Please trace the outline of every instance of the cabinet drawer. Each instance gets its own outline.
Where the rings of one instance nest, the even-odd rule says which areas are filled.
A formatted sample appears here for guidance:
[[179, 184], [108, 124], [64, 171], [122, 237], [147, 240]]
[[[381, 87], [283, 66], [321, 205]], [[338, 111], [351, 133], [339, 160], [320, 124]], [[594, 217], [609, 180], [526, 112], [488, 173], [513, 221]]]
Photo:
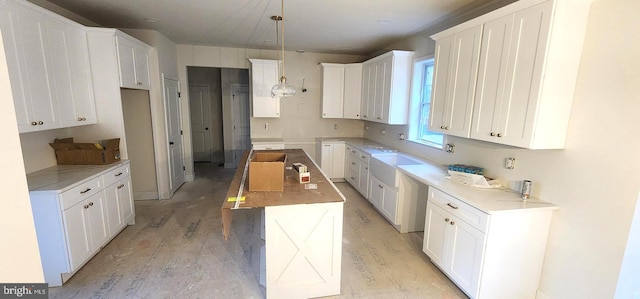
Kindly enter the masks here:
[[358, 186], [359, 178], [359, 173], [357, 170], [351, 169], [350, 168], [349, 173], [348, 172], [346, 178], [349, 183], [353, 186], [355, 187]]
[[65, 210], [71, 207], [81, 201], [103, 190], [102, 177], [98, 177], [93, 179], [83, 182], [77, 186], [60, 194], [60, 198], [62, 203], [62, 209]]
[[[369, 164], [370, 160], [370, 155], [359, 150], [354, 148], [351, 148], [348, 153], [350, 155], [354, 158], [363, 162], [367, 164]], [[351, 160], [354, 161], [354, 159]]]
[[130, 175], [130, 164], [125, 164], [127, 165], [122, 165], [106, 173], [102, 176], [104, 184], [104, 186], [108, 186], [122, 178], [126, 177]]
[[439, 206], [461, 220], [466, 222], [482, 232], [486, 232], [488, 225], [489, 215], [437, 189], [430, 186], [429, 191], [429, 201]]

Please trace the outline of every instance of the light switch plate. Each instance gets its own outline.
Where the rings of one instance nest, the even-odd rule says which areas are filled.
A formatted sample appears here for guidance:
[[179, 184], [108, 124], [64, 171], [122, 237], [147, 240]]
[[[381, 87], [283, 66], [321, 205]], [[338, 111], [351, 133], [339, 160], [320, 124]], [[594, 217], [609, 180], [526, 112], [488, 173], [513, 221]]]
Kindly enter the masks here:
[[515, 167], [515, 158], [507, 157], [509, 158], [505, 158], [504, 165], [505, 168], [508, 169], [514, 169]]

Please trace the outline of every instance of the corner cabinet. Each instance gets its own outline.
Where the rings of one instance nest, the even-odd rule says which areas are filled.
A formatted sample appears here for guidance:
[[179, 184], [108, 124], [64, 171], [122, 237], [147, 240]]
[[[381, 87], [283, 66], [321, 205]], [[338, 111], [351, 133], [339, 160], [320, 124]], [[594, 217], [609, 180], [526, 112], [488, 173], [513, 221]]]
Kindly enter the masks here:
[[120, 77], [120, 86], [123, 88], [150, 90], [149, 58], [150, 47], [142, 42], [120, 31], [116, 31], [116, 40], [118, 61]]
[[30, 198], [45, 280], [51, 286], [60, 286], [73, 275], [128, 224], [134, 224], [135, 214], [131, 189], [131, 180], [128, 160], [112, 166], [96, 166], [90, 165], [56, 166], [28, 175], [29, 184], [42, 185], [46, 186], [30, 191]]
[[413, 52], [394, 50], [366, 61], [362, 63], [361, 117], [364, 120], [395, 125], [406, 124], [408, 119], [408, 109], [410, 93], [411, 76]]
[[89, 62], [88, 48], [85, 27], [25, 1], [1, 0], [0, 5], [0, 27], [8, 68], [19, 132], [23, 133], [97, 123], [93, 90], [93, 84]]
[[501, 210], [494, 213], [486, 213], [439, 189], [429, 186], [423, 245], [423, 250], [431, 260], [438, 267], [471, 298], [481, 299], [488, 298], [535, 298], [539, 282], [553, 209], [527, 209]]
[[280, 99], [278, 98], [271, 97], [271, 88], [279, 82], [278, 78], [279, 68], [279, 61], [275, 60], [249, 59], [251, 66], [250, 71], [251, 83], [250, 87], [251, 91], [252, 111], [252, 117], [273, 118], [280, 118]]
[[[436, 65], [448, 65], [450, 69], [441, 75], [436, 71], [431, 112], [446, 111], [445, 115], [452, 116], [453, 123], [443, 116], [439, 122], [438, 116], [434, 116], [430, 129], [453, 135], [530, 149], [563, 149], [567, 132], [591, 1], [547, 0], [521, 0], [432, 36], [438, 45], [471, 31], [481, 31], [479, 59], [471, 59], [465, 55], [456, 58], [461, 61], [445, 61], [452, 56], [436, 56]], [[467, 128], [468, 115], [456, 112], [458, 108], [468, 111], [469, 104], [474, 108], [471, 114], [471, 125]], [[458, 86], [458, 80], [461, 85], [457, 92], [448, 92], [452, 86]], [[455, 129], [449, 131], [444, 129], [448, 124]], [[476, 75], [473, 71], [477, 64], [477, 79], [473, 79]], [[473, 96], [469, 93], [475, 85]], [[466, 74], [460, 79], [459, 74]], [[467, 102], [460, 101], [466, 98]]]

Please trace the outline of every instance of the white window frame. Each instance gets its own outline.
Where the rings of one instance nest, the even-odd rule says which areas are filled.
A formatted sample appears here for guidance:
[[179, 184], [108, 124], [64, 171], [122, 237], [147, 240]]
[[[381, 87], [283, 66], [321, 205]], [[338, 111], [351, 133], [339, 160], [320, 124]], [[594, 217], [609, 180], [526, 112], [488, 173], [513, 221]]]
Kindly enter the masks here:
[[413, 66], [412, 83], [410, 103], [410, 114], [408, 126], [409, 133], [408, 136], [408, 140], [416, 143], [438, 149], [443, 150], [447, 142], [446, 135], [442, 134], [443, 138], [442, 144], [435, 143], [427, 140], [421, 139], [419, 136], [419, 132], [421, 109], [421, 96], [423, 87], [422, 83], [424, 79], [424, 66], [426, 63], [433, 62], [435, 56], [431, 55], [415, 58], [413, 61]]

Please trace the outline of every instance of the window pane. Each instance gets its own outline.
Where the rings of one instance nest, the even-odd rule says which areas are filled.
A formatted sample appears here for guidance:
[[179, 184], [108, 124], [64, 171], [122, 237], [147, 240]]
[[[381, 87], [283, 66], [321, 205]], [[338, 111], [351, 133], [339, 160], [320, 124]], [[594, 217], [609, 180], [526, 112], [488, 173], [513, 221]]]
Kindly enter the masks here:
[[418, 109], [417, 113], [417, 117], [412, 118], [412, 123], [410, 123], [412, 133], [411, 139], [424, 144], [438, 148], [442, 148], [444, 142], [444, 138], [443, 134], [430, 132], [428, 129], [430, 109], [434, 65], [432, 59], [423, 61], [419, 65], [415, 64], [415, 69], [421, 71], [414, 74], [420, 81], [419, 99], [418, 97], [411, 100], [414, 101], [413, 109]]

